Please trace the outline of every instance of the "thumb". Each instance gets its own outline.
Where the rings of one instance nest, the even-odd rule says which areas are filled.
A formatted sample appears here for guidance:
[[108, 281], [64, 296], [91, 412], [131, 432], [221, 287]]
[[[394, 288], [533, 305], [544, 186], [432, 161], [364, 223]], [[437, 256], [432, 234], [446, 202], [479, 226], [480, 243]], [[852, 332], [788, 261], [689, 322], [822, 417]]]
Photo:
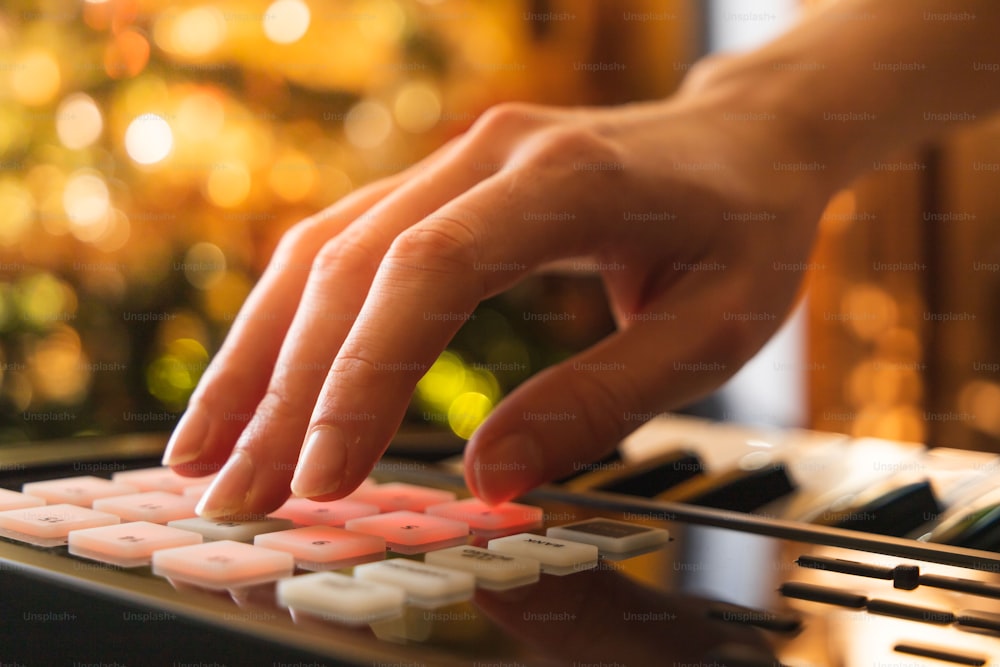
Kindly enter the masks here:
[[734, 373], [767, 336], [722, 316], [724, 309], [704, 305], [721, 302], [704, 295], [690, 307], [671, 312], [645, 312], [634, 317], [636, 321], [582, 353], [536, 375], [508, 396], [474, 434], [465, 452], [465, 478], [472, 493], [492, 504], [507, 501], [549, 480], [560, 478], [609, 453], [623, 437], [663, 409], [680, 406], [711, 391]]

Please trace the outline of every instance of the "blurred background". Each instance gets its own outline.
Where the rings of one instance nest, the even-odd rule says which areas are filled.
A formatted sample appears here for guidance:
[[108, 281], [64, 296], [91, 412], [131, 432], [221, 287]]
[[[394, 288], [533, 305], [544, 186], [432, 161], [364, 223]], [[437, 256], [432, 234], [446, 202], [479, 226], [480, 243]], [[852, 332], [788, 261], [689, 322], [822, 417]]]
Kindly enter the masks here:
[[[804, 8], [793, 0], [6, 0], [0, 10], [0, 443], [76, 435], [170, 430], [284, 230], [360, 185], [408, 166], [468, 127], [484, 108], [514, 99], [557, 104], [607, 104], [668, 96], [696, 59], [707, 51], [748, 49], [786, 28]], [[715, 398], [695, 409], [718, 418], [992, 449], [1000, 435], [1000, 322], [994, 314], [1000, 271], [995, 187], [1000, 177], [1000, 133], [995, 122], [892, 160], [833, 199], [823, 219], [820, 244], [807, 276], [807, 298], [775, 341]], [[408, 421], [467, 437], [504, 394], [531, 374], [600, 338], [613, 328], [595, 277], [541, 276], [483, 305], [419, 385]], [[570, 312], [577, 318], [546, 321], [525, 314]]]

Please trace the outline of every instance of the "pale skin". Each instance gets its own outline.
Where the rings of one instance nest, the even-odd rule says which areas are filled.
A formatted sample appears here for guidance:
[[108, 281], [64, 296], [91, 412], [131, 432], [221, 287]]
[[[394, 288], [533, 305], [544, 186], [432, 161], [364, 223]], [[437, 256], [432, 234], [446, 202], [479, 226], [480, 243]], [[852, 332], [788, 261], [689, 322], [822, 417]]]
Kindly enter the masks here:
[[[889, 151], [929, 140], [952, 125], [925, 121], [924, 112], [963, 112], [983, 116], [1000, 106], [1000, 75], [972, 69], [973, 62], [1000, 63], [1000, 4], [994, 0], [842, 0], [814, 13], [783, 37], [754, 53], [702, 63], [670, 99], [613, 108], [560, 109], [520, 104], [501, 105], [485, 113], [470, 131], [403, 173], [362, 188], [288, 232], [198, 387], [163, 460], [187, 476], [223, 469], [198, 508], [204, 517], [267, 513], [292, 494], [326, 500], [346, 496], [367, 476], [397, 430], [416, 383], [477, 304], [550, 263], [577, 257], [609, 268], [601, 272], [619, 331], [571, 360], [541, 372], [506, 397], [470, 440], [464, 456], [469, 490], [491, 503], [506, 501], [606, 454], [637, 424], [627, 416], [675, 408], [709, 392], [738, 370], [772, 335], [795, 300], [800, 274], [770, 270], [773, 262], [807, 262], [820, 213], [829, 197]], [[824, 113], [870, 113], [875, 119], [858, 122], [824, 121]], [[669, 221], [627, 222], [627, 213], [670, 212]], [[733, 213], [769, 212], [768, 221], [732, 222]], [[542, 222], [524, 212], [565, 213]], [[947, 12], [967, 12], [976, 18], [943, 18]]]

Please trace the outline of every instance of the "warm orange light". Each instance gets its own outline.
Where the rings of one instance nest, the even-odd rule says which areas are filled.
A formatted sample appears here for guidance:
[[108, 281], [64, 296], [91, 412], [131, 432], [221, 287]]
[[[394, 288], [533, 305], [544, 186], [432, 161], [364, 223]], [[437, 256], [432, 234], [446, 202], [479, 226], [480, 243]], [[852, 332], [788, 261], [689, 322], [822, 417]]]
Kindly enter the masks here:
[[59, 91], [61, 84], [61, 73], [56, 59], [50, 52], [38, 50], [24, 53], [11, 64], [10, 81], [11, 90], [15, 99], [20, 103], [30, 106], [41, 106], [49, 103]]
[[82, 93], [76, 93], [63, 100], [56, 113], [56, 130], [61, 142], [69, 149], [81, 149], [91, 145], [100, 137], [103, 127], [103, 120], [100, 109], [91, 97]]
[[434, 87], [427, 83], [416, 81], [404, 85], [397, 93], [394, 104], [394, 114], [397, 124], [404, 130], [415, 133], [425, 132], [435, 126], [441, 117], [441, 102], [437, 91]]
[[20, 241], [23, 235], [30, 229], [34, 215], [34, 201], [30, 193], [16, 178], [5, 178], [0, 181], [0, 246], [10, 246]]
[[316, 167], [308, 156], [298, 151], [289, 150], [276, 160], [272, 166], [268, 176], [268, 184], [277, 195], [286, 201], [291, 202], [301, 201], [311, 193], [316, 183], [317, 178]]
[[384, 105], [379, 102], [371, 100], [365, 100], [352, 107], [346, 116], [344, 123], [344, 132], [348, 141], [357, 148], [368, 149], [376, 148], [388, 138], [392, 128], [392, 117]]
[[104, 56], [104, 69], [110, 78], [117, 79], [133, 77], [143, 71], [149, 61], [150, 49], [149, 43], [143, 35], [133, 28], [120, 32], [106, 48]]
[[306, 32], [310, 24], [311, 14], [308, 6], [300, 0], [277, 0], [265, 9], [263, 17], [263, 28], [266, 36], [275, 43], [286, 44], [298, 41]]
[[250, 192], [251, 186], [251, 175], [246, 165], [242, 162], [233, 162], [221, 165], [210, 171], [205, 187], [205, 193], [208, 199], [215, 205], [222, 208], [234, 208], [244, 202]]
[[161, 116], [154, 114], [145, 114], [134, 119], [128, 126], [125, 136], [125, 145], [127, 153], [135, 162], [145, 165], [154, 164], [161, 161], [168, 156], [173, 148], [173, 133], [167, 121]]

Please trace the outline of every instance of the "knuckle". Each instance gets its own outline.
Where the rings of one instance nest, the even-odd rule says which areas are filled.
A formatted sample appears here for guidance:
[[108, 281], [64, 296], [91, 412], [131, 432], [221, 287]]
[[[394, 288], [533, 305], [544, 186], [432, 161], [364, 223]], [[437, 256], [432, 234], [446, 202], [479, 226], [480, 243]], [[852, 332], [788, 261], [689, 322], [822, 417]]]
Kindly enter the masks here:
[[544, 167], [569, 168], [586, 172], [595, 171], [593, 165], [602, 165], [601, 176], [612, 175], [624, 168], [624, 155], [617, 144], [594, 129], [582, 126], [562, 126], [546, 130], [540, 135], [530, 160], [535, 164]]
[[303, 257], [308, 257], [316, 246], [325, 238], [327, 233], [326, 226], [322, 221], [315, 217], [296, 224], [284, 232], [277, 245], [270, 264], [271, 269], [282, 270], [301, 261]]
[[418, 269], [450, 272], [469, 271], [478, 255], [479, 240], [477, 234], [471, 226], [458, 219], [441, 217], [427, 220], [407, 230], [395, 239], [386, 257], [386, 262], [392, 265]]
[[472, 130], [473, 134], [484, 134], [492, 136], [498, 133], [503, 133], [513, 129], [520, 128], [539, 116], [539, 109], [536, 105], [518, 102], [505, 102], [491, 107], [481, 114], [473, 125]]
[[311, 269], [314, 274], [325, 276], [335, 272], [354, 274], [373, 273], [377, 267], [379, 259], [378, 254], [370, 250], [353, 235], [341, 235], [325, 242], [313, 258]]

